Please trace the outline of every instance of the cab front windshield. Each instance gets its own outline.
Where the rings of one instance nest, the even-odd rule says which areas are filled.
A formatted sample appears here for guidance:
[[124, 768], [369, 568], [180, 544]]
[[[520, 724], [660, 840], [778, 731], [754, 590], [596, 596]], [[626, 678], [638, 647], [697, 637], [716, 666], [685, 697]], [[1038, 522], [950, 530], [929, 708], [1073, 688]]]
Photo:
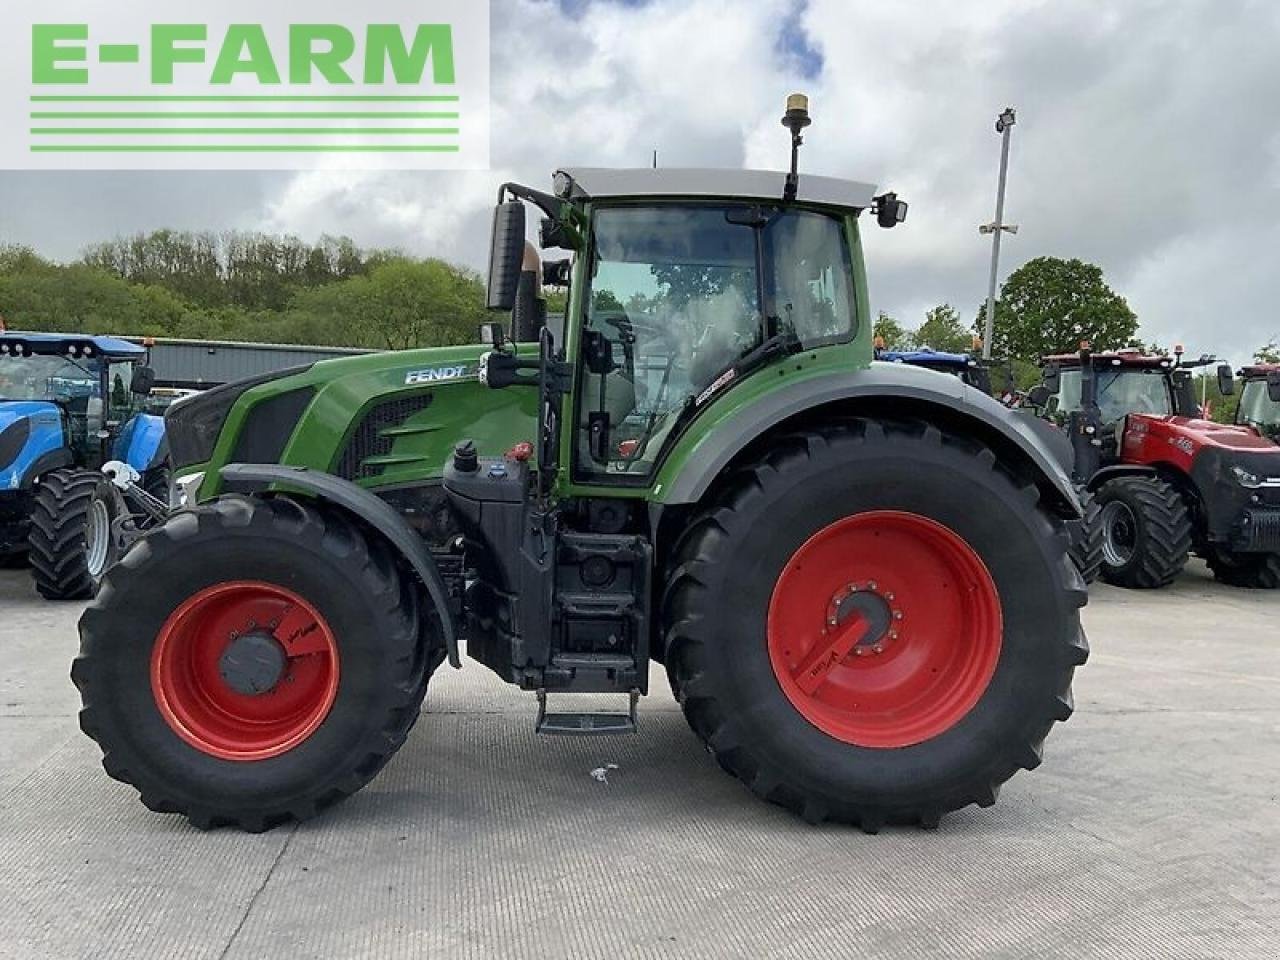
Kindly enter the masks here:
[[1264, 432], [1274, 436], [1280, 433], [1280, 403], [1270, 399], [1266, 380], [1255, 380], [1246, 383], [1241, 394], [1239, 410], [1239, 423], [1256, 426]]
[[96, 359], [73, 360], [63, 356], [47, 356], [39, 355], [20, 357], [0, 354], [0, 401], [35, 400], [72, 402], [76, 400], [100, 396], [100, 361]]
[[854, 287], [843, 220], [814, 212], [745, 205], [610, 207], [596, 212], [591, 286], [585, 326], [586, 335], [608, 343], [614, 369], [607, 373], [584, 370], [579, 417], [579, 464], [586, 473], [645, 474], [651, 469], [680, 418], [735, 379], [743, 359], [764, 354], [763, 345], [783, 352], [847, 340], [853, 333]]
[[[1138, 369], [1108, 369], [1095, 372], [1097, 401], [1103, 423], [1114, 422], [1131, 413], [1166, 415], [1172, 414], [1171, 396], [1163, 371]], [[1057, 398], [1057, 412], [1064, 415], [1081, 410], [1081, 372], [1078, 368], [1061, 371], [1060, 389]]]

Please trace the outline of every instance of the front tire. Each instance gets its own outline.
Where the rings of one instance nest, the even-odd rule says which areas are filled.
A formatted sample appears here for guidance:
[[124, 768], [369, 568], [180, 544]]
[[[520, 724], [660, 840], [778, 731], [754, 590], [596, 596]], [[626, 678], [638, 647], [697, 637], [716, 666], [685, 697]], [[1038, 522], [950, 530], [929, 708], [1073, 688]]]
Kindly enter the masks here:
[[93, 471], [69, 469], [53, 471], [41, 478], [34, 493], [28, 543], [33, 577], [37, 591], [45, 599], [58, 601], [87, 599], [93, 596], [103, 575], [116, 558], [111, 526], [119, 513], [118, 500], [108, 480], [101, 474]]
[[1280, 589], [1280, 554], [1268, 553], [1237, 553], [1218, 547], [1210, 547], [1205, 554], [1206, 561], [1218, 581], [1233, 586], [1249, 589]]
[[1176, 489], [1158, 477], [1124, 476], [1105, 482], [1095, 493], [1103, 542], [1102, 579], [1113, 585], [1136, 589], [1155, 589], [1165, 587], [1174, 581], [1186, 565], [1192, 545], [1192, 526], [1186, 505]]
[[80, 620], [81, 650], [71, 674], [82, 695], [81, 727], [100, 745], [108, 774], [139, 789], [144, 804], [154, 811], [182, 813], [201, 829], [231, 824], [255, 833], [291, 819], [305, 819], [350, 795], [372, 779], [403, 743], [417, 718], [429, 673], [442, 657], [421, 640], [417, 594], [382, 544], [370, 541], [343, 517], [281, 497], [267, 499], [232, 496], [176, 515], [141, 541], [106, 575], [101, 593]]
[[1072, 713], [1071, 677], [1088, 654], [1078, 615], [1088, 595], [1067, 554], [1067, 531], [1038, 502], [1035, 486], [1018, 483], [998, 467], [991, 450], [931, 426], [855, 421], [846, 426], [787, 437], [732, 479], [687, 529], [676, 550], [665, 596], [666, 662], [674, 691], [690, 724], [726, 768], [764, 799], [788, 807], [811, 821], [836, 820], [875, 830], [887, 822], [935, 826], [942, 814], [974, 803], [991, 805], [1000, 785], [1019, 769], [1036, 767], [1048, 729]]

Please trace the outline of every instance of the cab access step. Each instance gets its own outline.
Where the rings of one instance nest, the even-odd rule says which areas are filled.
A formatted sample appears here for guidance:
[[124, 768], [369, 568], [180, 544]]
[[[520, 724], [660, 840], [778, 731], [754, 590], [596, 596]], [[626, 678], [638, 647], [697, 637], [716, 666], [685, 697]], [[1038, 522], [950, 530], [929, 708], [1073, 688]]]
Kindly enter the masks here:
[[640, 696], [639, 689], [632, 689], [628, 695], [629, 702], [627, 713], [547, 712], [548, 692], [541, 688], [537, 692], [538, 710], [535, 731], [540, 734], [563, 736], [594, 736], [633, 733], [637, 732], [637, 707]]

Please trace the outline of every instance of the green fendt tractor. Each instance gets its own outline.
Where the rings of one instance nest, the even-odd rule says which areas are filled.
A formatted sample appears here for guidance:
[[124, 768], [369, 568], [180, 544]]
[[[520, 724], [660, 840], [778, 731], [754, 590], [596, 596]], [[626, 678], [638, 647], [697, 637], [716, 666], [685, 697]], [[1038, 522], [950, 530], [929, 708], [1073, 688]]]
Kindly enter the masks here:
[[[662, 665], [690, 724], [726, 769], [762, 797], [814, 820], [934, 825], [947, 810], [993, 803], [999, 786], [1019, 769], [1036, 767], [1049, 728], [1072, 713], [1071, 677], [1088, 653], [1078, 617], [1087, 592], [1067, 556], [1067, 523], [1080, 515], [1071, 483], [1031, 427], [954, 377], [901, 365], [875, 364], [861, 247], [864, 213], [888, 228], [905, 218], [905, 203], [860, 183], [796, 174], [794, 158], [808, 111], [792, 101], [785, 120], [793, 139], [792, 173], [715, 170], [563, 170], [549, 193], [506, 183], [494, 216], [489, 306], [512, 314], [514, 344], [501, 324], [486, 325], [481, 345], [334, 360], [212, 390], [173, 408], [167, 422], [180, 508], [115, 565], [81, 623], [82, 650], [72, 672], [83, 698], [82, 728], [102, 746], [107, 773], [136, 787], [151, 810], [183, 813], [198, 826], [234, 825], [254, 831], [314, 814], [364, 786], [406, 740], [435, 669], [466, 654], [537, 698], [537, 729], [550, 735], [631, 732], [653, 660]], [[564, 329], [549, 329], [539, 290], [544, 278], [571, 287]], [[527, 204], [542, 210], [541, 246], [570, 250], [572, 259], [544, 265], [525, 237]], [[619, 695], [614, 714], [566, 710], [578, 693]]]

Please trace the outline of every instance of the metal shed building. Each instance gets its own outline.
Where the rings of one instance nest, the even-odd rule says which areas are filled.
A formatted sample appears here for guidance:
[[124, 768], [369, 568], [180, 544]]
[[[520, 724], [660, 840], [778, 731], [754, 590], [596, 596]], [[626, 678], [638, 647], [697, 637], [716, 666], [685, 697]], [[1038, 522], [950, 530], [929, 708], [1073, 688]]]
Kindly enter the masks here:
[[148, 341], [135, 337], [122, 338], [140, 344], [151, 343], [151, 363], [156, 373], [156, 381], [158, 386], [200, 389], [336, 357], [367, 354], [375, 351], [351, 348], [175, 339], [158, 339]]

